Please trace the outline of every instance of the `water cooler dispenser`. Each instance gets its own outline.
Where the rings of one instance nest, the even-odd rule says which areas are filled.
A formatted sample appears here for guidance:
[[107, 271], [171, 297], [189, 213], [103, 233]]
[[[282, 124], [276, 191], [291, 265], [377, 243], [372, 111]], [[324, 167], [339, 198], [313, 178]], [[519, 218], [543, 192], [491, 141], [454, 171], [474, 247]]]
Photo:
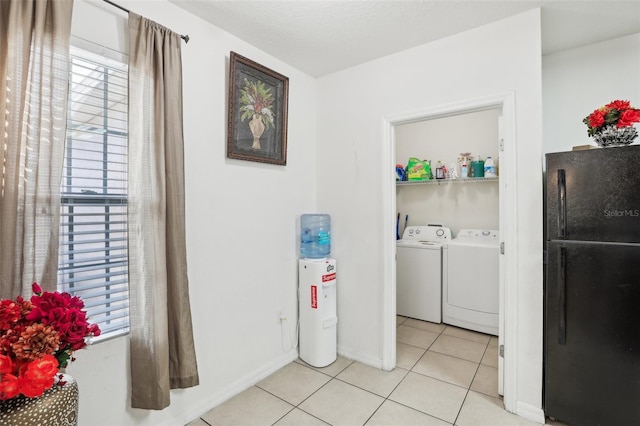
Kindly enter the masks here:
[[317, 367], [324, 367], [334, 362], [337, 357], [337, 332], [336, 263], [335, 259], [329, 258], [330, 250], [330, 215], [312, 215], [303, 214], [301, 218], [301, 244], [299, 264], [299, 357], [308, 364]]

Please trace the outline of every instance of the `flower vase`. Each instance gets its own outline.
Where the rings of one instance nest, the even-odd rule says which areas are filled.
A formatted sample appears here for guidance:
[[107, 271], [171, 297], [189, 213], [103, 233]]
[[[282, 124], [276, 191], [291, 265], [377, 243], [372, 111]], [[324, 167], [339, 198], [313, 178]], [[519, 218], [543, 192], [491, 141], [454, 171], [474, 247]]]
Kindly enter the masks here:
[[638, 134], [637, 130], [633, 126], [625, 127], [617, 127], [614, 125], [603, 126], [601, 130], [593, 134], [593, 138], [597, 145], [601, 147], [614, 147], [630, 145], [637, 138]]
[[21, 395], [11, 399], [0, 401], [0, 426], [31, 425], [66, 426], [76, 426], [78, 422], [78, 403], [79, 395], [77, 383], [72, 376], [65, 374], [57, 374], [56, 383], [39, 397], [31, 398]]
[[252, 119], [249, 123], [249, 127], [253, 136], [253, 140], [252, 149], [257, 149], [257, 150], [261, 149], [260, 142], [260, 138], [265, 130], [265, 126], [263, 122], [261, 117], [255, 114], [254, 114]]

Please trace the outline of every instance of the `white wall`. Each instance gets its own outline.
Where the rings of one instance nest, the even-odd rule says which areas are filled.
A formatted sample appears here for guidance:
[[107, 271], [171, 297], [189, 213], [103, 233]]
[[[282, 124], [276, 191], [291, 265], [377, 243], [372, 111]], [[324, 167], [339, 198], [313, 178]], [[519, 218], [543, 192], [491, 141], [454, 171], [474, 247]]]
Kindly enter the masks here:
[[[77, 354], [77, 361], [67, 369], [78, 381], [80, 389], [80, 425], [181, 425], [294, 359], [297, 352], [284, 350], [277, 311], [295, 320], [297, 310], [297, 223], [300, 213], [315, 212], [316, 162], [316, 84], [315, 80], [164, 0], [148, 2], [119, 0], [119, 4], [192, 39], [182, 49], [184, 112], [187, 251], [195, 343], [200, 377], [200, 386], [171, 392], [171, 406], [161, 411], [130, 409], [128, 338], [124, 337], [97, 344]], [[290, 81], [287, 167], [226, 159], [226, 122], [228, 63], [231, 49], [289, 77]], [[124, 13], [104, 3], [75, 0], [73, 34], [112, 47], [126, 41]], [[292, 319], [288, 333], [295, 332]]]
[[340, 265], [338, 292], [338, 347], [341, 352], [375, 365], [381, 365], [385, 348], [383, 319], [385, 280], [392, 265], [384, 265], [386, 242], [381, 235], [394, 235], [395, 219], [384, 222], [383, 188], [388, 187], [386, 179], [394, 179], [394, 174], [383, 160], [389, 147], [383, 145], [384, 118], [507, 92], [515, 93], [517, 172], [515, 210], [512, 215], [518, 231], [515, 247], [508, 247], [517, 263], [517, 281], [508, 284], [517, 301], [515, 321], [510, 325], [518, 337], [513, 346], [506, 349], [517, 364], [518, 378], [515, 389], [518, 411], [537, 419], [541, 414], [542, 376], [542, 268], [541, 97], [540, 12], [535, 10], [493, 24], [399, 53], [319, 79], [318, 104], [318, 207], [332, 215], [333, 253]]
[[[587, 135], [587, 126], [581, 121], [594, 110], [616, 99], [629, 100], [634, 107], [640, 108], [640, 33], [632, 35], [544, 56], [542, 61], [543, 65], [543, 116], [544, 120], [543, 135], [543, 153], [552, 152], [567, 151], [578, 145], [596, 145]], [[636, 128], [640, 130], [640, 126], [636, 123]]]
[[403, 185], [396, 187], [396, 205], [397, 213], [400, 213], [400, 238], [405, 227], [405, 221], [410, 225], [420, 225], [435, 224], [448, 227], [454, 236], [462, 229], [468, 228], [483, 229], [499, 229], [499, 188], [498, 181], [457, 181], [438, 183]]
[[[461, 153], [470, 153], [474, 156], [479, 155], [483, 160], [490, 156], [499, 164], [499, 149], [498, 118], [501, 113], [499, 109], [485, 110], [414, 122], [395, 126], [396, 156], [396, 163], [406, 166], [409, 157], [431, 160], [432, 167], [440, 160], [450, 169], [454, 168], [459, 171], [457, 160]], [[449, 227], [455, 236], [461, 228], [499, 229], [498, 216], [499, 199], [498, 182], [479, 179], [468, 181], [440, 181], [440, 183], [401, 185], [396, 187], [396, 204], [397, 212], [401, 213], [401, 232], [404, 228], [406, 215], [409, 215], [408, 225], [440, 224]], [[468, 163], [469, 173], [472, 166]]]

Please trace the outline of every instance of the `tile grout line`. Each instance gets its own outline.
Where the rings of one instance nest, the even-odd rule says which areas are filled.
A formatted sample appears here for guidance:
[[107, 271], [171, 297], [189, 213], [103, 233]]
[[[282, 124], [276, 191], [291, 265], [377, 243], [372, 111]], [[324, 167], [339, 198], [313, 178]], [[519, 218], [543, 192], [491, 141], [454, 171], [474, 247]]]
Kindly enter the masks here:
[[[445, 333], [449, 326], [447, 325], [438, 332], [430, 329], [426, 329], [405, 324], [408, 318], [405, 318], [397, 327], [404, 324], [407, 327], [416, 330], [426, 331], [437, 335], [429, 345], [425, 348], [419, 347], [403, 342], [397, 342], [414, 348], [421, 349], [422, 353], [409, 369], [403, 368], [396, 365], [396, 368], [407, 371], [400, 380], [385, 397], [337, 377], [341, 374], [357, 361], [352, 360], [344, 367], [336, 371], [334, 375], [329, 374], [318, 369], [303, 362], [297, 362], [297, 364], [329, 377], [328, 381], [319, 387], [305, 398], [295, 405], [289, 402], [269, 391], [260, 387], [257, 383], [253, 385], [258, 389], [269, 394], [291, 406], [291, 409], [273, 423], [274, 425], [292, 412], [297, 408], [304, 413], [326, 424], [330, 424], [323, 419], [300, 408], [303, 403], [316, 394], [329, 383], [335, 380], [378, 397], [382, 398], [382, 400], [375, 410], [368, 417], [362, 425], [366, 425], [387, 401], [400, 405], [411, 410], [445, 422], [452, 425], [458, 420], [469, 393], [482, 365], [482, 361], [487, 354], [489, 347], [496, 347], [496, 345], [491, 345], [491, 336], [485, 344], [483, 353], [478, 362], [471, 361], [467, 359], [436, 351], [431, 349], [439, 337], [446, 336], [472, 343], [483, 343], [476, 340]], [[410, 373], [414, 373], [420, 376], [429, 378], [444, 383], [466, 389], [465, 397], [452, 424], [445, 420], [389, 398], [407, 378]], [[438, 354], [469, 362], [474, 362], [476, 365], [476, 369], [468, 387], [461, 386], [441, 379], [417, 372], [413, 370], [429, 351]], [[198, 418], [207, 425], [212, 426], [211, 424], [201, 417]], [[492, 395], [479, 392], [488, 396], [493, 397]]]
[[[418, 346], [412, 345], [408, 343], [402, 342], [397, 342], [395, 343], [401, 343], [414, 348], [420, 349], [425, 351], [412, 366], [411, 369], [412, 370], [422, 357], [430, 350], [435, 353], [452, 357], [458, 359], [470, 362], [477, 362], [472, 360], [471, 360], [435, 350], [430, 349], [439, 337], [444, 336], [450, 337], [468, 342], [480, 344], [485, 344], [485, 349], [483, 353], [483, 358], [486, 351], [487, 347], [490, 346], [490, 340], [486, 343], [484, 343], [473, 340], [447, 334], [444, 334], [444, 328], [434, 340], [432, 343], [430, 343], [426, 349]], [[423, 329], [412, 327], [410, 327], [419, 330], [423, 330]], [[477, 363], [481, 363], [482, 357], [479, 362]], [[430, 331], [429, 329], [424, 331]]]
[[[432, 415], [400, 403], [389, 398], [392, 394], [412, 370], [409, 370], [399, 367], [398, 368], [407, 372], [399, 382], [389, 393], [386, 397], [380, 395], [367, 389], [365, 389], [359, 386], [339, 378], [338, 375], [345, 371], [348, 368], [356, 362], [354, 361], [334, 375], [336, 376], [331, 376], [330, 380], [315, 391], [302, 401], [295, 407], [317, 419], [326, 423], [327, 422], [304, 410], [299, 407], [302, 403], [308, 399], [329, 383], [334, 380], [338, 381], [347, 385], [352, 386], [358, 389], [383, 399], [379, 406], [376, 408], [363, 424], [363, 426], [370, 420], [386, 401], [390, 401], [426, 415], [430, 417], [445, 421], [444, 419], [441, 419]], [[432, 378], [432, 379], [451, 384], [436, 378]], [[290, 412], [291, 410], [284, 415], [291, 413]], [[415, 374], [424, 375], [414, 372]], [[312, 368], [310, 369], [317, 371]], [[282, 419], [281, 417], [278, 421]], [[279, 399], [283, 399], [278, 397]]]
[[473, 378], [472, 379], [463, 399], [462, 403], [454, 420], [453, 425], [456, 425], [458, 419], [460, 415], [470, 391], [474, 381], [479, 371], [482, 359], [486, 353], [486, 352], [489, 345], [487, 342], [487, 344], [484, 351], [480, 361], [477, 366], [476, 371]]
[[[407, 377], [411, 373], [417, 374], [424, 377], [428, 377], [435, 380], [455, 386], [458, 386], [452, 383], [413, 371], [418, 362], [424, 357], [435, 342], [443, 333], [446, 327], [439, 332], [437, 337], [433, 341], [426, 349], [420, 348], [418, 349], [424, 349], [424, 352], [407, 372], [397, 385], [394, 388], [384, 399], [383, 403], [372, 413], [363, 426], [370, 420], [384, 403], [384, 402], [389, 401], [430, 417], [436, 419], [440, 420], [453, 426], [455, 423], [450, 423], [444, 419], [425, 412], [389, 398], [393, 393]], [[416, 329], [423, 330], [415, 327], [407, 326]], [[407, 344], [409, 346], [415, 347], [415, 346]], [[432, 331], [430, 330], [426, 330], [424, 331]], [[460, 387], [464, 389], [464, 387], [460, 386]], [[433, 351], [435, 353], [439, 352]], [[396, 366], [396, 368], [401, 368]]]
[[[337, 380], [346, 383], [339, 379], [337, 379], [337, 375], [341, 374], [344, 371], [352, 365], [353, 365], [355, 361], [351, 361], [347, 366], [337, 372], [336, 372], [335, 376], [319, 371], [315, 368], [311, 366], [303, 364], [298, 364], [311, 370], [325, 375], [329, 377], [330, 379], [296, 405], [284, 415], [275, 422], [274, 422], [272, 426], [274, 425], [283, 418], [290, 413], [296, 408], [305, 413], [321, 421], [326, 424], [330, 424], [322, 419], [304, 410], [299, 406], [302, 404], [334, 380]], [[272, 393], [260, 388], [266, 392], [287, 403], [293, 405], [289, 402]], [[254, 386], [258, 387], [256, 383]]]
[[275, 421], [272, 425], [273, 426], [297, 408], [307, 414], [323, 422], [323, 423], [327, 423], [327, 422], [304, 410], [298, 407], [308, 399], [333, 380], [335, 378], [330, 376], [332, 378], [318, 388], [296, 405], [294, 405], [288, 401], [277, 395], [267, 390], [260, 387], [256, 384], [253, 386], [261, 390], [290, 405], [291, 405], [291, 409], [282, 416]]
[[[444, 329], [442, 330], [441, 330], [437, 337], [431, 342], [425, 350], [424, 352], [413, 365], [409, 371], [413, 373], [413, 369], [427, 353], [433, 345], [435, 342], [442, 334], [445, 329]], [[396, 342], [396, 353], [397, 351], [397, 343], [399, 342]], [[420, 373], [415, 373], [418, 374]], [[406, 379], [406, 374], [405, 377]]]
[[[474, 375], [470, 382], [468, 387], [459, 386], [460, 387], [467, 390], [463, 399], [457, 414], [452, 425], [455, 425], [461, 412], [465, 402], [468, 396], [474, 381], [482, 364], [482, 361], [487, 352], [488, 349], [491, 344], [491, 336], [489, 336], [489, 339], [484, 343], [485, 347], [481, 357], [478, 362], [472, 361], [462, 358], [457, 357], [452, 355], [439, 352], [435, 350], [431, 350], [432, 346], [439, 337], [443, 335], [454, 338], [463, 340], [468, 342], [479, 343], [483, 344], [474, 340], [465, 338], [454, 335], [444, 333], [448, 326], [442, 330], [438, 333], [438, 337], [431, 343], [425, 351], [418, 359], [413, 365], [409, 371], [422, 376], [426, 377], [456, 386], [455, 384], [437, 378], [422, 374], [413, 370], [417, 364], [430, 350], [434, 353], [436, 353], [458, 359], [475, 363], [476, 367]], [[427, 415], [437, 418], [446, 422], [446, 420], [433, 416], [428, 413], [425, 413], [419, 410], [416, 410]], [[405, 326], [419, 330], [426, 330], [418, 327], [413, 327], [409, 325]], [[394, 389], [395, 390], [406, 378], [407, 374]], [[403, 342], [399, 342], [410, 346], [417, 347]], [[411, 409], [415, 409], [411, 407], [407, 407]], [[404, 324], [405, 320], [400, 325]], [[425, 331], [431, 331], [430, 329]], [[404, 404], [400, 404], [404, 406]]]

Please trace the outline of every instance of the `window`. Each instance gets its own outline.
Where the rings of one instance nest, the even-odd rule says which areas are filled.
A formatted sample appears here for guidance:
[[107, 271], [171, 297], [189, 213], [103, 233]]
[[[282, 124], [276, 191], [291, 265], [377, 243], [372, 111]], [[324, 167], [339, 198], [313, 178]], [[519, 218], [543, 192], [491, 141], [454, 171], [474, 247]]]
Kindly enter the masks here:
[[72, 46], [71, 51], [66, 144], [61, 191], [62, 198], [58, 276], [58, 289], [82, 297], [91, 322], [99, 325], [102, 331], [99, 340], [127, 333], [129, 325], [128, 312], [127, 189], [127, 146], [128, 70], [124, 60], [116, 61]]

